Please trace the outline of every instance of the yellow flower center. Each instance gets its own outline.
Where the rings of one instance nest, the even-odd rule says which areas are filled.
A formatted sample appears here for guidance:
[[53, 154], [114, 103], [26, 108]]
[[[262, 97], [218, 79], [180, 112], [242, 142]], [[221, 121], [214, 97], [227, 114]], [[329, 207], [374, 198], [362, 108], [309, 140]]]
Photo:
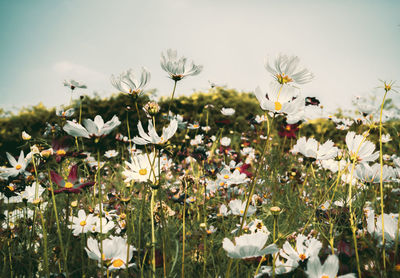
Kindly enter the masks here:
[[283, 74], [278, 74], [276, 75], [277, 79], [280, 84], [284, 84], [294, 81], [287, 75], [284, 74], [286, 73], [281, 73]]
[[221, 183], [218, 185], [222, 186], [226, 183], [222, 182], [219, 182]]
[[121, 259], [117, 259], [113, 261], [112, 265], [115, 267], [121, 267], [124, 263]]
[[240, 167], [237, 167], [234, 169], [240, 171]]
[[16, 170], [20, 170], [22, 167], [22, 165], [18, 164], [15, 166]]
[[88, 223], [84, 220], [80, 222], [81, 227], [82, 226], [84, 226]]
[[302, 254], [299, 255], [299, 257], [302, 261], [306, 259], [307, 258], [306, 255], [302, 253]]
[[66, 151], [63, 149], [59, 149], [61, 150], [57, 150], [56, 153], [57, 155], [62, 156], [66, 155]]
[[400, 272], [400, 264], [396, 264], [395, 267], [395, 271]]
[[229, 175], [224, 175], [224, 179], [229, 179]]
[[147, 169], [140, 169], [139, 172], [140, 175], [146, 175], [147, 173]]
[[257, 229], [261, 229], [263, 226], [264, 225], [260, 222], [256, 225]]
[[288, 131], [292, 130], [290, 129], [292, 128], [288, 125], [284, 128]]
[[200, 126], [198, 124], [194, 124], [193, 126], [194, 128], [198, 128]]
[[65, 184], [65, 188], [72, 188], [73, 186], [74, 185], [70, 182], [68, 182]]
[[244, 214], [244, 210], [240, 210], [240, 214]]
[[329, 276], [327, 275], [322, 275], [321, 278], [329, 278]]
[[14, 191], [15, 190], [14, 186], [9, 185], [9, 186], [6, 187], [11, 191]]
[[282, 108], [282, 104], [281, 103], [277, 101], [276, 103], [275, 101], [275, 109], [276, 111], [280, 111]]

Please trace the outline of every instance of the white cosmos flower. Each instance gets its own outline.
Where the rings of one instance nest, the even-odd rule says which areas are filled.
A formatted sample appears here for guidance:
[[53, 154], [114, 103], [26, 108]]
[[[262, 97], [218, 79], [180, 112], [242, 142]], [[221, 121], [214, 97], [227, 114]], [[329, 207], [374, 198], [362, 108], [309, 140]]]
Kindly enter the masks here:
[[220, 140], [221, 145], [227, 147], [230, 145], [231, 141], [231, 139], [227, 137], [222, 137]]
[[57, 107], [56, 110], [56, 115], [60, 117], [70, 117], [74, 114], [75, 110], [76, 109], [72, 108], [65, 110], [61, 107]]
[[104, 156], [108, 158], [112, 158], [117, 156], [118, 154], [118, 152], [114, 150], [109, 150], [105, 152]]
[[40, 197], [45, 190], [45, 188], [35, 182], [30, 186], [26, 186], [24, 190], [19, 195], [21, 198], [27, 200], [28, 203], [32, 203], [35, 199], [36, 189], [36, 185], [38, 188], [38, 198]]
[[[231, 210], [231, 214], [234, 215], [239, 215], [243, 217], [246, 206], [246, 201], [242, 201], [238, 199], [234, 199], [236, 200], [231, 200], [228, 205]], [[250, 205], [249, 205], [247, 213], [247, 217], [250, 216], [256, 212], [256, 208], [254, 206]]]
[[127, 183], [131, 181], [144, 182], [150, 180], [153, 182], [155, 182], [158, 175], [158, 160], [155, 153], [151, 153], [148, 157], [147, 154], [140, 154], [132, 157], [130, 162], [125, 161], [126, 166], [129, 166], [121, 173], [126, 177], [125, 182]]
[[322, 266], [318, 256], [314, 256], [309, 259], [307, 263], [307, 268], [306, 273], [309, 278], [354, 278], [357, 276], [356, 275], [352, 273], [344, 275], [338, 276], [337, 275], [337, 274], [339, 270], [339, 260], [337, 256], [335, 255], [329, 255], [324, 264]]
[[301, 137], [293, 147], [294, 148], [290, 151], [295, 154], [300, 153], [307, 157], [316, 159], [317, 160], [321, 160], [332, 159], [336, 157], [338, 152], [338, 148], [334, 147], [334, 143], [330, 140], [326, 141], [324, 144], [320, 145], [319, 142], [312, 138], [306, 139], [305, 137]]
[[111, 84], [118, 90], [124, 93], [135, 95], [139, 95], [143, 90], [143, 89], [149, 81], [151, 76], [149, 71], [145, 68], [143, 66], [140, 78], [140, 81], [135, 75], [132, 69], [128, 69], [127, 71], [122, 73], [118, 76], [116, 78], [113, 74], [111, 77]]
[[253, 233], [251, 234], [245, 234], [241, 236], [235, 238], [235, 243], [228, 239], [229, 238], [224, 238], [223, 243], [223, 248], [227, 253], [228, 257], [236, 259], [243, 259], [254, 258], [262, 256], [267, 254], [271, 254], [278, 251], [278, 250], [275, 244], [271, 244], [264, 248], [265, 245], [268, 239], [269, 235], [265, 233]]
[[92, 214], [86, 215], [85, 211], [81, 209], [78, 212], [78, 216], [76, 217], [74, 216], [70, 217], [70, 221], [72, 222], [71, 227], [74, 236], [77, 236], [82, 233], [92, 232], [92, 227], [96, 225], [96, 217]]
[[12, 155], [7, 152], [6, 153], [8, 159], [10, 164], [13, 167], [9, 168], [2, 169], [2, 171], [0, 174], [1, 177], [6, 178], [10, 177], [14, 177], [20, 174], [23, 174], [28, 175], [29, 173], [25, 171], [25, 170], [31, 159], [32, 158], [25, 158], [24, 156], [24, 152], [21, 150], [20, 154], [17, 161]]
[[275, 60], [273, 67], [267, 62], [264, 67], [269, 71], [279, 84], [284, 84], [291, 85], [292, 82], [298, 84], [304, 84], [309, 82], [314, 78], [313, 74], [304, 68], [300, 68], [299, 65], [300, 59], [296, 56], [289, 56], [280, 54]]
[[99, 114], [93, 119], [95, 120], [87, 119], [83, 120], [84, 127], [78, 123], [71, 121], [67, 121], [63, 128], [69, 135], [77, 137], [83, 137], [87, 138], [96, 137], [101, 137], [106, 135], [110, 133], [114, 129], [121, 124], [121, 123], [116, 115], [113, 116], [111, 120], [105, 123], [103, 119]]
[[322, 168], [330, 170], [332, 173], [336, 173], [340, 168], [340, 172], [341, 171], [346, 168], [347, 162], [348, 161], [342, 160], [338, 161], [333, 159], [329, 159], [325, 160], [320, 160]]
[[225, 108], [225, 107], [221, 109], [221, 113], [226, 116], [231, 116], [235, 114], [235, 109], [231, 108]]
[[86, 89], [87, 87], [87, 86], [77, 81], [71, 79], [71, 80], [68, 81], [64, 80], [64, 86], [68, 87], [72, 90], [76, 89], [74, 88], [79, 88]]
[[[396, 235], [398, 231], [397, 227], [398, 221], [398, 214], [383, 214], [384, 227], [385, 239], [385, 246], [388, 247], [392, 246], [396, 239]], [[375, 215], [374, 210], [368, 210], [367, 215], [367, 229], [369, 233], [379, 240], [380, 240], [379, 245], [382, 246], [382, 215], [376, 216], [376, 222], [375, 220]]]
[[[278, 275], [288, 273], [294, 270], [298, 267], [298, 263], [296, 261], [290, 260], [290, 259], [285, 262], [279, 258], [278, 253], [276, 253], [272, 256], [277, 259], [275, 259], [275, 274]], [[265, 277], [265, 274], [269, 275], [268, 276], [268, 277], [272, 277], [273, 267], [271, 266], [261, 266], [259, 271], [257, 275], [253, 277], [258, 278]]]
[[224, 204], [222, 204], [219, 209], [218, 214], [218, 216], [227, 216], [232, 213], [230, 211], [229, 212], [227, 206]]
[[107, 233], [115, 227], [115, 225], [114, 221], [110, 220], [106, 220], [108, 219], [104, 217], [101, 218], [101, 222], [100, 219], [98, 216], [94, 216], [94, 223], [95, 224], [91, 225], [91, 231], [93, 232], [106, 234]]
[[135, 263], [128, 264], [131, 259], [132, 259], [133, 253], [136, 249], [132, 246], [127, 244], [127, 240], [124, 238], [111, 236], [110, 239], [103, 240], [103, 254], [100, 253], [100, 244], [97, 240], [92, 238], [88, 238], [87, 242], [87, 246], [85, 249], [89, 258], [98, 261], [98, 265], [101, 266], [101, 257], [103, 261], [110, 270], [122, 269], [128, 267], [136, 265]]
[[287, 259], [293, 260], [297, 262], [306, 260], [308, 258], [314, 256], [318, 256], [319, 251], [322, 247], [322, 243], [318, 240], [314, 238], [308, 239], [305, 235], [299, 234], [296, 239], [296, 249], [293, 248], [288, 241], [285, 242], [280, 252], [281, 256]]
[[382, 136], [382, 142], [385, 143], [390, 142], [392, 140], [390, 134], [385, 134], [383, 135]]
[[203, 66], [195, 65], [192, 61], [188, 68], [186, 64], [187, 60], [184, 56], [178, 59], [176, 50], [168, 49], [165, 56], [163, 52], [161, 55], [161, 65], [162, 69], [168, 73], [170, 78], [175, 81], [178, 81], [182, 79], [187, 76], [194, 76], [198, 74], [202, 71]]
[[363, 135], [356, 135], [355, 132], [348, 132], [345, 140], [351, 157], [353, 160], [355, 155], [357, 160], [357, 161], [362, 163], [371, 161], [375, 161], [379, 156], [379, 151], [378, 151], [374, 153], [375, 148], [375, 144], [365, 139]]
[[299, 110], [298, 107], [305, 104], [303, 99], [297, 96], [294, 88], [286, 86], [280, 86], [273, 83], [270, 88], [270, 92], [266, 93], [262, 92], [261, 88], [259, 87], [256, 88], [254, 93], [260, 103], [261, 109], [277, 113], [285, 113], [290, 114], [295, 112]]
[[270, 235], [270, 233], [266, 226], [264, 225], [262, 220], [256, 219], [254, 219], [254, 220], [250, 222], [248, 226], [249, 226], [249, 231], [252, 233], [259, 233], [261, 232]]
[[[371, 166], [366, 163], [363, 163], [356, 166], [354, 174], [355, 178], [356, 178], [364, 182], [371, 183], [379, 183], [380, 181], [381, 171], [380, 164], [376, 163]], [[395, 170], [391, 167], [387, 165], [384, 165], [382, 170], [382, 178], [383, 182], [390, 182], [396, 175]]]
[[163, 144], [167, 142], [176, 132], [178, 127], [178, 121], [175, 119], [173, 119], [167, 128], [163, 127], [161, 138], [160, 135], [159, 137], [152, 123], [153, 122], [149, 120], [148, 125], [148, 134], [146, 134], [142, 126], [142, 124], [139, 120], [138, 126], [137, 124], [140, 137], [136, 136], [133, 138], [133, 142], [138, 145], [157, 144]]

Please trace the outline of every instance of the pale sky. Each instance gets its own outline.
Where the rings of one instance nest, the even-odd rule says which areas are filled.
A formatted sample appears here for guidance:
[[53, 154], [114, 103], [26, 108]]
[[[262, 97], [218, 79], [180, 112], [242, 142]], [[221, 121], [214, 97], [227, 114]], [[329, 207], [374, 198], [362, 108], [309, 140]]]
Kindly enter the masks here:
[[87, 84], [86, 94], [93, 95], [94, 90], [105, 97], [116, 91], [109, 82], [110, 76], [132, 68], [137, 71], [144, 65], [152, 74], [148, 89], [157, 88], [159, 96], [170, 95], [173, 83], [160, 68], [160, 54], [168, 48], [177, 49], [178, 53], [205, 67], [200, 75], [186, 78], [178, 84], [177, 95], [189, 94], [196, 90], [206, 90], [210, 87], [208, 81], [245, 91], [253, 91], [258, 85], [265, 90], [272, 79], [263, 66], [267, 57], [272, 59], [279, 53], [299, 56], [302, 64], [315, 74], [314, 82], [302, 86], [301, 94], [319, 97], [327, 108], [349, 107], [352, 96], [369, 94], [379, 84], [379, 79], [400, 81], [400, 1], [369, 0], [351, 1], [337, 1], [311, 0], [307, 1], [227, 0], [202, 0], [94, 1], [0, 0], [0, 97], [0, 106], [7, 109], [43, 103], [47, 106], [69, 104], [69, 90], [62, 85], [63, 80], [71, 78]]

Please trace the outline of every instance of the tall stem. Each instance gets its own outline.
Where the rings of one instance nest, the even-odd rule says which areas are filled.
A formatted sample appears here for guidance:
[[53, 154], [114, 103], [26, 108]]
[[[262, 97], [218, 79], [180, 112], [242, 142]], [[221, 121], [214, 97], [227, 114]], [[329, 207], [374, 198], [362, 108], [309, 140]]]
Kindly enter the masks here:
[[168, 108], [167, 117], [168, 117], [170, 111], [171, 105], [173, 101], [176, 88], [177, 82], [177, 80], [174, 81], [174, 86], [171, 97]]
[[384, 205], [383, 184], [383, 163], [382, 142], [382, 118], [383, 110], [385, 99], [387, 95], [388, 90], [386, 89], [385, 88], [385, 92], [381, 105], [380, 114], [379, 131], [379, 135], [380, 155], [380, 197], [381, 195], [380, 202], [381, 211], [382, 223], [382, 247], [383, 245], [382, 252], [383, 262], [384, 272], [386, 272], [386, 267], [385, 240], [384, 219]]

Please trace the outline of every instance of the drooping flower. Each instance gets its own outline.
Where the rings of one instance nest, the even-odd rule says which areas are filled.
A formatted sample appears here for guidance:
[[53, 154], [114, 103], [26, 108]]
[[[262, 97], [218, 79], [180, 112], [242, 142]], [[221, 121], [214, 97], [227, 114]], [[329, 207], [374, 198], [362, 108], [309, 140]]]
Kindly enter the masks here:
[[322, 265], [318, 256], [314, 256], [310, 258], [309, 259], [307, 263], [307, 269], [305, 272], [309, 278], [354, 278], [357, 276], [353, 273], [347, 274], [345, 275], [337, 276], [337, 274], [339, 270], [339, 260], [337, 256], [335, 255], [329, 255], [324, 264]]
[[178, 81], [182, 79], [187, 76], [193, 76], [199, 74], [202, 70], [203, 66], [195, 65], [192, 61], [188, 68], [186, 64], [187, 60], [184, 56], [178, 59], [176, 50], [168, 49], [165, 56], [163, 52], [161, 55], [161, 65], [162, 69], [168, 73], [170, 78], [175, 81]]
[[[274, 253], [275, 263], [275, 274], [278, 275], [288, 273], [294, 270], [298, 267], [298, 263], [295, 261], [289, 259], [289, 260], [284, 261], [280, 259], [278, 253]], [[253, 278], [258, 278], [265, 277], [265, 275], [268, 275], [268, 277], [272, 277], [273, 270], [273, 266], [261, 266], [259, 271], [258, 274]]]
[[365, 140], [366, 137], [362, 135], [357, 135], [352, 131], [347, 133], [345, 140], [348, 148], [351, 159], [356, 159], [356, 161], [363, 163], [371, 161], [375, 161], [379, 156], [379, 151], [378, 151], [374, 153], [375, 148], [375, 144], [367, 140]]
[[94, 119], [94, 121], [90, 119], [86, 119], [83, 121], [84, 127], [78, 123], [71, 121], [67, 121], [63, 128], [69, 135], [77, 137], [83, 137], [87, 138], [96, 137], [102, 137], [110, 133], [114, 129], [121, 124], [121, 123], [116, 115], [109, 121], [105, 123], [101, 116], [97, 115]]
[[134, 73], [132, 69], [130, 69], [116, 77], [113, 74], [111, 77], [111, 84], [117, 89], [122, 92], [136, 96], [140, 95], [140, 94], [143, 90], [143, 89], [149, 81], [151, 76], [149, 70], [148, 72], [146, 68], [142, 68], [142, 71], [140, 79], [136, 78]]
[[67, 180], [64, 180], [60, 175], [53, 171], [50, 172], [51, 176], [51, 180], [57, 184], [59, 188], [54, 190], [54, 194], [58, 194], [63, 192], [68, 193], [79, 193], [81, 192], [83, 188], [94, 185], [95, 182], [83, 182], [81, 183], [77, 176], [78, 168], [78, 167], [79, 166], [75, 165], [71, 167]]
[[153, 122], [149, 120], [148, 125], [148, 134], [146, 134], [142, 126], [142, 124], [139, 120], [138, 126], [138, 129], [140, 137], [136, 136], [133, 139], [134, 144], [143, 145], [151, 144], [160, 145], [164, 144], [174, 135], [177, 130], [178, 126], [178, 121], [174, 119], [175, 120], [172, 120], [167, 128], [163, 127], [163, 129], [161, 137], [159, 136], [158, 135], [152, 123]]
[[115, 237], [111, 236], [110, 239], [106, 239], [102, 241], [103, 245], [103, 254], [100, 253], [100, 244], [97, 240], [92, 238], [88, 238], [87, 242], [87, 246], [85, 249], [89, 258], [98, 261], [98, 265], [101, 266], [101, 261], [103, 261], [108, 269], [113, 270], [128, 268], [137, 264], [128, 262], [132, 259], [133, 253], [136, 249], [132, 246], [128, 244], [126, 239], [121, 237]]
[[248, 259], [255, 258], [269, 254], [277, 252], [278, 250], [275, 244], [271, 244], [264, 248], [265, 245], [268, 239], [269, 235], [265, 233], [254, 233], [250, 234], [245, 234], [234, 239], [235, 243], [228, 239], [229, 238], [224, 238], [223, 243], [223, 248], [227, 253], [228, 257], [236, 259]]
[[290, 151], [295, 154], [300, 153], [309, 158], [313, 158], [317, 160], [323, 160], [332, 159], [336, 157], [338, 152], [338, 148], [334, 147], [334, 143], [330, 140], [326, 141], [324, 144], [320, 145], [319, 142], [312, 138], [306, 139], [305, 137], [301, 137], [293, 147], [294, 148]]
[[279, 84], [285, 85], [283, 84], [291, 85], [290, 83], [300, 84], [304, 84], [309, 82], [314, 78], [313, 74], [306, 69], [299, 66], [300, 60], [297, 56], [280, 55], [275, 59], [273, 67], [267, 62], [264, 67], [269, 71]]

